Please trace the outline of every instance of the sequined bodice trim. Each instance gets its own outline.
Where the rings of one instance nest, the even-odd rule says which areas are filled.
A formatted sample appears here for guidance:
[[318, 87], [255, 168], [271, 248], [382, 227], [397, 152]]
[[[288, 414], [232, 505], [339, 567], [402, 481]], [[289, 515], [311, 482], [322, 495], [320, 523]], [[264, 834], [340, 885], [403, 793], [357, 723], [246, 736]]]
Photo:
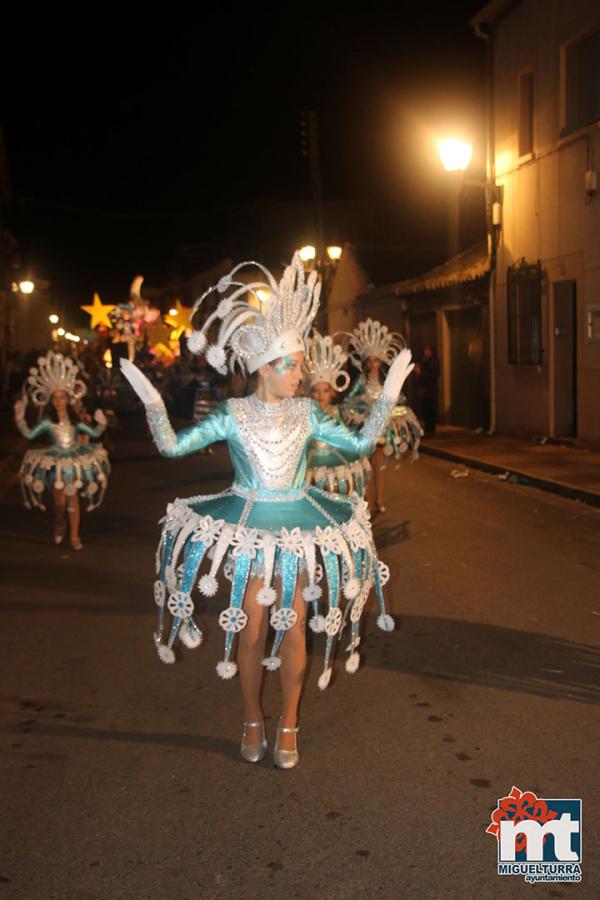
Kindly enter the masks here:
[[255, 394], [250, 397], [230, 400], [229, 404], [258, 481], [263, 488], [277, 490], [291, 488], [310, 433], [310, 409], [311, 401], [303, 398], [286, 399], [276, 403], [262, 402]]
[[56, 446], [63, 450], [69, 449], [77, 444], [76, 437], [76, 427], [69, 423], [65, 422], [64, 423], [52, 424], [52, 429], [54, 441]]

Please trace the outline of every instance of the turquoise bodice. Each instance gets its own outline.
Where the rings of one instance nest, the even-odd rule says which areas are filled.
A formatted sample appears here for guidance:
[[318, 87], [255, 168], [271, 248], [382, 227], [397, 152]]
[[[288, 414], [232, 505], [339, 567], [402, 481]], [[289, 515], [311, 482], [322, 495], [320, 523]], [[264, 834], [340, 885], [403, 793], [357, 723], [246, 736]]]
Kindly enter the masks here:
[[105, 429], [104, 425], [99, 424], [92, 428], [81, 421], [75, 425], [68, 422], [53, 423], [49, 418], [44, 418], [31, 429], [24, 420], [17, 421], [18, 430], [29, 440], [33, 440], [44, 435], [49, 435], [53, 447], [60, 451], [69, 452], [78, 447], [79, 443], [77, 439], [78, 434], [85, 434], [95, 439], [99, 438]]
[[377, 440], [387, 423], [395, 402], [382, 394], [374, 404], [362, 429], [357, 433], [323, 412], [316, 402], [308, 398], [286, 399], [276, 403], [266, 403], [255, 396], [224, 401], [200, 422], [176, 434], [173, 430], [162, 402], [146, 407], [150, 429], [160, 454], [171, 457], [187, 455], [218, 441], [227, 441], [235, 473], [235, 483], [243, 488], [268, 493], [302, 488], [305, 483], [308, 446], [313, 441], [322, 441], [356, 457], [370, 455]]

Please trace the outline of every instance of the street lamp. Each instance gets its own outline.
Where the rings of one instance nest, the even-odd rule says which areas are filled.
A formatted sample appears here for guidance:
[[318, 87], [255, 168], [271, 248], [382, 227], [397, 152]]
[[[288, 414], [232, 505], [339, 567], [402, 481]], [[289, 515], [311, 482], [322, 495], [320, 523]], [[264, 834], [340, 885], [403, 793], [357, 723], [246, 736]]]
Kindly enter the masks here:
[[20, 292], [27, 295], [32, 294], [35, 288], [35, 284], [32, 281], [28, 280], [20, 281], [18, 285]]
[[304, 263], [315, 260], [316, 256], [316, 248], [311, 245], [307, 245], [300, 248], [299, 253], [300, 257]]
[[327, 247], [327, 252], [329, 259], [333, 262], [337, 262], [341, 258], [342, 252], [342, 247], [335, 245], [331, 245]]
[[255, 294], [256, 298], [259, 304], [259, 310], [261, 314], [264, 314], [266, 306], [272, 296], [270, 291], [261, 288], [257, 288]]
[[57, 324], [59, 321], [59, 316], [56, 314], [51, 314], [49, 317], [49, 322], [53, 324]]
[[470, 163], [472, 155], [472, 146], [468, 143], [455, 138], [443, 139], [438, 142], [438, 149], [442, 163], [447, 172], [464, 172]]

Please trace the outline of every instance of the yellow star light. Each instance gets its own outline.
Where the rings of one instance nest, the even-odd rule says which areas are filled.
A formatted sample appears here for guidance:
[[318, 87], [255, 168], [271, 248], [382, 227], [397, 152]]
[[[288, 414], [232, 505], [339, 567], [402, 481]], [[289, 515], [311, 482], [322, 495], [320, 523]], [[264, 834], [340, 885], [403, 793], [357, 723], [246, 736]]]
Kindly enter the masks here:
[[99, 294], [95, 293], [93, 299], [93, 305], [83, 305], [79, 307], [91, 316], [90, 328], [94, 329], [99, 325], [104, 325], [108, 328], [112, 328], [113, 324], [109, 318], [109, 313], [116, 307], [113, 305], [102, 304]]
[[159, 359], [166, 361], [170, 361], [174, 359], [174, 355], [171, 349], [163, 343], [159, 341], [152, 349], [152, 353]]
[[165, 322], [174, 329], [171, 335], [171, 340], [178, 340], [182, 334], [190, 334], [192, 330], [192, 325], [190, 320], [191, 308], [183, 306], [179, 300], [176, 300], [175, 310], [175, 314], [167, 313], [164, 317]]

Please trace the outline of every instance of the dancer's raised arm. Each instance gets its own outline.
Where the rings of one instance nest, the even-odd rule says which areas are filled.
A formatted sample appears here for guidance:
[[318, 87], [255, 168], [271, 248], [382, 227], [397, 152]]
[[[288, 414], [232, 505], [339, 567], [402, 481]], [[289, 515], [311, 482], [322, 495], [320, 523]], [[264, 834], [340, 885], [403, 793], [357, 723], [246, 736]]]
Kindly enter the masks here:
[[325, 414], [315, 402], [312, 409], [313, 438], [324, 441], [347, 452], [352, 452], [362, 455], [369, 455], [386, 426], [392, 411], [397, 403], [403, 384], [415, 365], [411, 361], [411, 351], [407, 347], [397, 355], [390, 368], [384, 383], [380, 397], [373, 404], [367, 419], [359, 432], [355, 432]]
[[125, 359], [120, 359], [121, 371], [145, 406], [148, 424], [154, 441], [161, 455], [169, 457], [179, 457], [195, 452], [215, 442], [227, 439], [230, 423], [230, 417], [227, 412], [226, 402], [221, 403], [200, 422], [176, 433], [172, 427], [162, 398], [157, 390], [142, 372], [132, 363]]
[[34, 440], [41, 435], [47, 432], [51, 431], [51, 422], [45, 417], [32, 428], [28, 426], [25, 416], [26, 405], [24, 401], [18, 400], [14, 405], [14, 414], [16, 426], [22, 435], [29, 440]]

